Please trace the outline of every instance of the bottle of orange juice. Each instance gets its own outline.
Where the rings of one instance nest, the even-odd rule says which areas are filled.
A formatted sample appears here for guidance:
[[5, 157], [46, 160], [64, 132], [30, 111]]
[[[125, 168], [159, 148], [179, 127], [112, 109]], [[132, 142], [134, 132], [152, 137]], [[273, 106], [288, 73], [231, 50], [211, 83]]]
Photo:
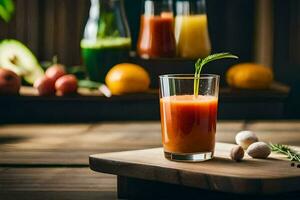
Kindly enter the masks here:
[[175, 31], [175, 35], [177, 47], [177, 53], [179, 57], [193, 59], [198, 58], [202, 58], [208, 56], [211, 52], [211, 46], [208, 29], [206, 10], [205, 0], [177, 0], [176, 5]]

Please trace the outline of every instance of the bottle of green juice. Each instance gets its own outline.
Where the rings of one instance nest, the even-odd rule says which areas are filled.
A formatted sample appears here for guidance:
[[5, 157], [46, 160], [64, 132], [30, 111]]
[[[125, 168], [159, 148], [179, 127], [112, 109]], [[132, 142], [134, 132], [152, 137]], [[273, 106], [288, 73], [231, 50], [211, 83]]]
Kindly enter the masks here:
[[105, 77], [110, 68], [119, 63], [128, 61], [130, 48], [131, 48], [131, 42], [130, 33], [127, 20], [125, 13], [124, 4], [123, 0], [91, 0], [91, 5], [89, 17], [84, 32], [84, 36], [81, 42], [81, 48], [83, 60], [89, 79], [93, 81], [104, 82]]

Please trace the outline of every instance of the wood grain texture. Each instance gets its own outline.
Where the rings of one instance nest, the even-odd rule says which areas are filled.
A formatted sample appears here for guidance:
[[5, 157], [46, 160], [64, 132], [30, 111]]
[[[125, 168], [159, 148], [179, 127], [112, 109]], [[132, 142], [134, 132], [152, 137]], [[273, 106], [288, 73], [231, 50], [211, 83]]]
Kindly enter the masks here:
[[[64, 168], [62, 167], [58, 168], [14, 168], [6, 169], [0, 172], [0, 192], [7, 191], [73, 191], [114, 191], [116, 187], [116, 181], [114, 176], [105, 174], [96, 173], [92, 171], [87, 168]], [[10, 186], [14, 185], [14, 187]]]
[[[155, 121], [153, 122], [106, 122], [94, 124], [52, 124], [48, 125], [44, 124], [36, 125], [4, 125], [0, 126], [0, 164], [18, 165], [22, 164], [27, 165], [51, 165], [55, 164], [68, 165], [88, 165], [88, 156], [92, 154], [99, 153], [111, 152], [159, 147], [161, 146], [161, 141], [160, 122]], [[244, 123], [244, 121], [220, 121], [217, 125], [217, 141], [221, 142], [234, 143], [234, 139], [237, 132], [241, 130], [248, 129], [255, 131], [260, 140], [275, 143], [282, 143], [292, 145], [300, 145], [300, 139], [299, 135], [300, 131], [299, 121], [257, 121]]]
[[92, 200], [116, 200], [117, 196], [115, 192], [97, 191], [49, 191], [12, 191], [0, 191], [0, 197], [1, 199], [10, 200], [42, 200], [40, 199], [47, 200], [58, 200], [56, 199], [63, 200], [87, 200], [85, 199]]
[[87, 168], [75, 168], [51, 167], [49, 168], [0, 168], [0, 199], [7, 200], [14, 199], [12, 200], [20, 199], [24, 200], [31, 199], [29, 200], [50, 199], [68, 199], [72, 200], [83, 199], [116, 199], [116, 179], [114, 176], [110, 175], [96, 173]]
[[274, 59], [273, 56], [273, 52], [274, 32], [273, 34], [274, 29], [273, 27], [274, 23], [273, 18], [274, 20], [273, 11], [273, 0], [266, 0], [262, 1], [257, 1], [256, 5], [255, 26], [255, 46], [254, 44], [255, 50], [255, 63], [259, 63], [272, 68]]
[[[26, 124], [0, 125], [0, 199], [10, 200], [43, 199], [116, 199], [116, 177], [114, 176], [93, 172], [88, 167], [88, 156], [92, 154], [110, 152], [141, 149], [157, 147], [161, 147], [160, 124], [158, 121], [150, 122], [134, 122], [109, 122], [77, 124]], [[300, 132], [299, 121], [219, 121], [217, 128], [217, 135], [218, 141], [227, 142], [234, 142], [235, 133], [246, 128], [256, 131], [261, 140], [276, 142], [286, 142], [286, 144], [300, 145]], [[183, 179], [187, 185], [191, 185], [195, 180], [186, 181], [187, 176], [183, 176]], [[147, 191], [154, 191], [148, 188]]]
[[273, 154], [267, 159], [251, 159], [247, 155], [243, 162], [237, 163], [229, 159], [231, 149], [234, 145], [223, 143], [217, 143], [215, 153], [215, 158], [210, 161], [195, 164], [191, 163], [183, 163], [173, 162], [166, 159], [164, 157], [162, 148], [134, 151], [130, 151], [115, 153], [100, 154], [90, 156], [90, 167], [95, 171], [148, 180], [157, 181], [210, 190], [224, 192], [247, 194], [270, 194], [294, 191], [300, 191], [300, 170], [297, 168], [292, 168], [289, 161], [285, 160], [280, 156]]
[[[297, 98], [297, 101], [299, 101], [299, 84], [300, 62], [299, 52], [300, 40], [300, 2], [297, 0], [289, 0], [284, 3], [279, 0], [273, 0], [274, 6], [274, 66], [275, 64], [274, 70], [276, 79], [292, 86], [295, 88], [295, 94], [294, 98]], [[296, 116], [299, 116], [299, 109], [298, 112], [295, 112]], [[292, 106], [295, 107], [295, 105]]]

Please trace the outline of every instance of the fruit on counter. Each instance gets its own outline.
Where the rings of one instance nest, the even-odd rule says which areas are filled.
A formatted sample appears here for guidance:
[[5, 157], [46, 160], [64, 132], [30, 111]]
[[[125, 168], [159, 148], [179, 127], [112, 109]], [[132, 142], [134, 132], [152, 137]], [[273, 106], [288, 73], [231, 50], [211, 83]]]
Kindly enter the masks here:
[[46, 70], [45, 75], [49, 78], [53, 79], [55, 81], [61, 77], [65, 75], [66, 75], [65, 67], [63, 65], [59, 64], [55, 64], [51, 66]]
[[56, 63], [51, 66], [46, 70], [45, 75], [35, 81], [34, 86], [37, 89], [39, 96], [49, 96], [57, 94], [57, 95], [61, 96], [66, 95], [73, 94], [77, 92], [78, 85], [76, 76], [69, 74], [66, 73], [64, 65], [60, 64], [58, 64], [55, 62]]
[[273, 80], [273, 73], [271, 69], [271, 68], [262, 65], [251, 63], [242, 63], [233, 66], [228, 70], [226, 74], [226, 78], [228, 85], [235, 88], [246, 89], [265, 89], [269, 88]]
[[21, 85], [21, 80], [19, 76], [15, 73], [12, 71], [2, 68], [0, 68], [0, 95], [17, 95], [19, 92]]
[[258, 139], [255, 133], [251, 131], [247, 130], [242, 131], [238, 132], [235, 138], [236, 144], [240, 145], [243, 149], [247, 149], [249, 145], [250, 145], [255, 142], [258, 142]]
[[56, 90], [55, 89], [55, 81], [53, 79], [49, 78], [48, 79], [47, 75], [36, 80], [34, 84], [34, 87], [37, 89], [39, 96], [48, 96], [55, 95]]
[[145, 69], [138, 65], [129, 63], [123, 63], [116, 65], [112, 68], [110, 70], [106, 76], [105, 82], [113, 95], [118, 95], [122, 94], [133, 93], [144, 92], [148, 90], [150, 85], [150, 79], [149, 75]]
[[238, 145], [238, 146], [233, 147], [231, 150], [230, 155], [231, 159], [237, 162], [241, 161], [243, 159], [244, 155], [244, 151], [242, 147]]
[[9, 40], [4, 40], [0, 42], [0, 66], [4, 68], [8, 69], [14, 72], [18, 75], [24, 78], [24, 80], [30, 84], [33, 84], [35, 80], [36, 80], [44, 75], [44, 73], [41, 67], [33, 53], [26, 46], [20, 42], [16, 40], [15, 40], [7, 39]]
[[73, 75], [69, 74], [61, 77], [55, 82], [55, 88], [57, 92], [57, 95], [62, 96], [66, 95], [75, 94], [77, 92], [78, 84], [77, 78]]
[[252, 144], [248, 147], [247, 152], [247, 154], [253, 158], [257, 158], [264, 159], [268, 157], [270, 155], [271, 151], [270, 147], [265, 143], [263, 142], [256, 142]]

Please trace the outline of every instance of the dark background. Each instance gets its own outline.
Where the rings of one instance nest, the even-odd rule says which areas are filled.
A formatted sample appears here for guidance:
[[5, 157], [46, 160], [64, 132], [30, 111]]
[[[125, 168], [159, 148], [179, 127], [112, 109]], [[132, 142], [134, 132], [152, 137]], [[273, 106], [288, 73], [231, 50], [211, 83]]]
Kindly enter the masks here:
[[[81, 63], [79, 43], [81, 39], [84, 26], [87, 19], [90, 1], [86, 0], [16, 0], [16, 14], [12, 21], [8, 24], [2, 21], [0, 23], [0, 38], [15, 38], [20, 40], [27, 44], [34, 52], [40, 60], [49, 60], [57, 53], [61, 62], [67, 65], [76, 65]], [[207, 8], [209, 20], [209, 29], [214, 52], [224, 51], [228, 51], [240, 55], [240, 61], [249, 61], [253, 60], [254, 38], [254, 18], [256, 14], [254, 7], [258, 0], [207, 0]], [[292, 85], [300, 76], [300, 59], [298, 55], [300, 44], [300, 1], [296, 0], [285, 0], [287, 1], [274, 0], [274, 69], [276, 75], [276, 79]], [[134, 48], [138, 35], [141, 0], [125, 0], [125, 4], [128, 18], [132, 34]]]
[[[54, 55], [58, 55], [60, 62], [68, 66], [78, 65], [82, 63], [79, 45], [87, 18], [90, 5], [90, 0], [15, 0], [16, 6], [16, 12], [14, 17], [10, 23], [0, 22], [0, 39], [13, 38], [20, 40], [29, 46], [41, 61], [47, 60], [51, 60]], [[256, 5], [261, 0], [207, 0], [207, 8], [209, 23], [209, 29], [213, 52], [222, 52], [227, 51], [236, 54], [240, 57], [239, 62], [254, 61], [255, 49], [255, 29]], [[291, 93], [286, 105], [287, 113], [291, 112], [293, 116], [300, 116], [300, 108], [299, 104], [300, 98], [300, 0], [273, 0], [272, 9], [274, 14], [273, 39], [273, 67], [276, 80], [291, 86]], [[139, 28], [139, 20], [142, 0], [124, 0], [128, 19], [130, 26], [133, 42], [133, 50], [135, 49]], [[215, 62], [208, 67], [203, 71], [224, 75], [228, 67], [236, 61], [227, 61], [225, 62]], [[222, 83], [225, 83], [223, 75]], [[168, 66], [168, 61], [164, 63]], [[193, 70], [192, 64], [190, 69]]]
[[[0, 38], [15, 38], [20, 40], [29, 45], [40, 60], [51, 60], [53, 55], [57, 54], [61, 62], [67, 65], [76, 65], [81, 63], [79, 43], [82, 37], [82, 33], [88, 16], [90, 1], [86, 0], [47, 0], [43, 1], [35, 0], [16, 0], [16, 15], [8, 25], [0, 21]], [[253, 58], [253, 31], [254, 0], [227, 0], [223, 1], [215, 0], [208, 0], [209, 27], [213, 49], [216, 52], [225, 51], [229, 51], [240, 56], [240, 61], [251, 61]], [[139, 21], [141, 4], [142, 0], [125, 0], [125, 5], [133, 39], [133, 49], [135, 49], [139, 28]], [[218, 70], [224, 71], [223, 67], [218, 67]]]

